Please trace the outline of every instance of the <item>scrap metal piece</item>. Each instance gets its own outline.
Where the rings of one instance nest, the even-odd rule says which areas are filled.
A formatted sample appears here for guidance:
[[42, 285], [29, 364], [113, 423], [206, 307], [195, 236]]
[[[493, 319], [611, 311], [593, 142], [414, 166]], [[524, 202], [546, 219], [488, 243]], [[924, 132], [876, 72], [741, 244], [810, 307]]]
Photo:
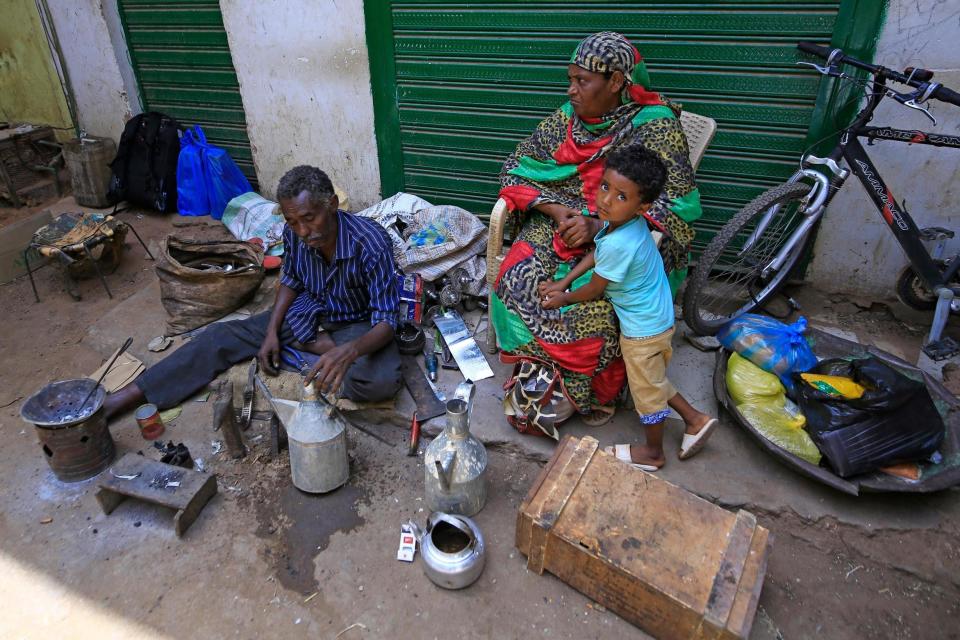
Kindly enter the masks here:
[[220, 427], [223, 433], [223, 437], [230, 456], [235, 459], [243, 458], [247, 452], [235, 416], [233, 406], [233, 385], [225, 382], [221, 387], [218, 393], [218, 398], [214, 406], [214, 428]]
[[443, 415], [446, 411], [445, 405], [437, 396], [427, 378], [417, 363], [417, 356], [401, 356], [402, 369], [404, 382], [415, 402], [417, 415], [421, 423], [438, 416]]
[[240, 427], [244, 432], [249, 428], [252, 416], [255, 391], [255, 384], [254, 380], [257, 372], [258, 360], [255, 356], [251, 361], [248, 372], [247, 384], [245, 386], [243, 392], [243, 404], [240, 419]]
[[465, 378], [473, 381], [477, 381], [493, 377], [493, 372], [486, 359], [468, 330], [463, 320], [456, 311], [451, 310], [434, 318], [434, 323], [442, 336]]

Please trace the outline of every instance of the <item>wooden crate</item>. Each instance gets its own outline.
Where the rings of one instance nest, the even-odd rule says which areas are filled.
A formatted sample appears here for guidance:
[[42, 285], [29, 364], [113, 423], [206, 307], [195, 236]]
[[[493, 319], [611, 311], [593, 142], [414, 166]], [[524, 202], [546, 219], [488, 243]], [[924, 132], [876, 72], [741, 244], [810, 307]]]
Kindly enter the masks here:
[[528, 568], [541, 574], [544, 569], [657, 638], [747, 638], [751, 628], [765, 573], [770, 535], [749, 512], [731, 513], [655, 476], [633, 468], [598, 449], [596, 439], [565, 436], [523, 501], [517, 519], [516, 546], [528, 557]]

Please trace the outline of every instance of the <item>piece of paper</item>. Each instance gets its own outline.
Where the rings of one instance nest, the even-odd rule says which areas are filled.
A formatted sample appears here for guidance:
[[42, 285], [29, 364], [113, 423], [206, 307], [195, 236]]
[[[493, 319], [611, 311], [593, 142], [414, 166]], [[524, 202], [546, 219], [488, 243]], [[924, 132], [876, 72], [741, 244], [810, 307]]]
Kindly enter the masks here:
[[[125, 352], [119, 356], [113, 364], [101, 383], [109, 394], [125, 386], [134, 380], [145, 368], [142, 362], [135, 357]], [[118, 349], [94, 372], [87, 377], [94, 380], [98, 380], [106, 369], [107, 364], [112, 360]]]
[[463, 320], [456, 311], [451, 310], [434, 318], [434, 323], [441, 334], [465, 379], [475, 382], [486, 378], [493, 377], [494, 374], [481, 350], [471, 335]]

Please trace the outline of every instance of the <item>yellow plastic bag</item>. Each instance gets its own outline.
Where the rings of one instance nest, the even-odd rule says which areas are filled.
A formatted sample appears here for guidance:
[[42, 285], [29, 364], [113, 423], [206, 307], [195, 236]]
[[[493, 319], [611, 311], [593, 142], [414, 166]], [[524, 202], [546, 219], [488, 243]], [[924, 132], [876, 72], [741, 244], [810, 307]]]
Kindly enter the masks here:
[[859, 399], [867, 389], [850, 378], [842, 376], [802, 373], [801, 378], [812, 387], [822, 392], [839, 398], [850, 399]]
[[732, 353], [729, 359], [726, 374], [726, 381], [728, 392], [736, 405], [756, 400], [768, 400], [779, 399], [779, 406], [783, 405], [785, 390], [777, 376], [764, 370], [736, 353]]
[[794, 403], [788, 401], [760, 399], [738, 405], [737, 408], [747, 421], [769, 441], [792, 454], [815, 465], [819, 464], [821, 457], [820, 452], [810, 437], [803, 428], [806, 420]]

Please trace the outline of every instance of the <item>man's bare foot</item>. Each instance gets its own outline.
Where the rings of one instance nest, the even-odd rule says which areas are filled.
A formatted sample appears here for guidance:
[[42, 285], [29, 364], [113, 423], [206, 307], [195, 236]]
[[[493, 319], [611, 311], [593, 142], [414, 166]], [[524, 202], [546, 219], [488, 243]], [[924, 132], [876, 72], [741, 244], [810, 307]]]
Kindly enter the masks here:
[[337, 345], [328, 333], [324, 332], [320, 332], [316, 340], [305, 345], [295, 340], [291, 345], [296, 349], [318, 355], [322, 355]]
[[135, 383], [131, 383], [114, 392], [107, 395], [103, 404], [106, 419], [109, 420], [116, 415], [145, 402], [145, 395]]
[[639, 445], [635, 444], [630, 446], [631, 461], [636, 464], [644, 464], [654, 466], [658, 468], [662, 467], [665, 463], [665, 458], [663, 449], [655, 450], [645, 445]]
[[712, 418], [707, 414], [698, 412], [694, 420], [689, 421], [685, 421], [685, 434], [691, 435], [695, 435], [700, 432], [700, 430], [708, 424]]

